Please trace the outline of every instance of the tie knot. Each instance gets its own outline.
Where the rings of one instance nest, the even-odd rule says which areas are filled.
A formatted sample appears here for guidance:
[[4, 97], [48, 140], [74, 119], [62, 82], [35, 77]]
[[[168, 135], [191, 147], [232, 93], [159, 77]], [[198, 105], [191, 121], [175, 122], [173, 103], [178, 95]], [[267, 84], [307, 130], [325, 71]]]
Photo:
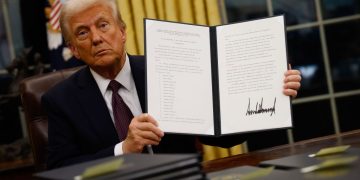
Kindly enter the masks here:
[[119, 88], [120, 90], [121, 84], [115, 80], [111, 80], [108, 86], [109, 89], [113, 91], [113, 93], [118, 92]]

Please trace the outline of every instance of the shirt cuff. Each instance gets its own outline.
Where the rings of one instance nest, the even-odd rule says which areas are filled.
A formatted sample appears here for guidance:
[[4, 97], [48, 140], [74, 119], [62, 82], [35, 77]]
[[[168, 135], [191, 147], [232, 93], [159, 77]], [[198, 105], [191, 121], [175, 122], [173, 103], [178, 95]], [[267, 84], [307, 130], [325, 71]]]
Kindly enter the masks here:
[[123, 143], [124, 142], [119, 142], [121, 143], [116, 144], [114, 150], [114, 155], [116, 156], [124, 154], [123, 153], [122, 147]]

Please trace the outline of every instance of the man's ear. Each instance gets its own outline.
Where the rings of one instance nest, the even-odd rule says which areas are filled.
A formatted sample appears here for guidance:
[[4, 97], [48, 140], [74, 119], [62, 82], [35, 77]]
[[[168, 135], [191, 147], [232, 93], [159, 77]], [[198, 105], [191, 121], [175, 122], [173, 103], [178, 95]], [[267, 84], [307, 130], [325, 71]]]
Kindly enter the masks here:
[[126, 33], [126, 29], [124, 28], [119, 29], [121, 30], [122, 34], [122, 42], [125, 43], [126, 42], [126, 38], [127, 34]]
[[77, 48], [70, 43], [67, 43], [68, 48], [69, 48], [74, 56], [78, 59], [80, 59], [80, 56], [78, 51]]

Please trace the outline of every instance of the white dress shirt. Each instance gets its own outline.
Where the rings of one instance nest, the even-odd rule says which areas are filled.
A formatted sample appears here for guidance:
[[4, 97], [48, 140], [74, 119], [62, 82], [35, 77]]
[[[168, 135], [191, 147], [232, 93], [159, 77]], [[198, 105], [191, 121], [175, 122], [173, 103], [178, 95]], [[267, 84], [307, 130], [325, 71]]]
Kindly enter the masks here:
[[[117, 75], [114, 80], [115, 80], [122, 84], [123, 87], [120, 88], [118, 92], [134, 116], [139, 116], [142, 112], [142, 111], [135, 84], [132, 74], [129, 61], [128, 55], [126, 53], [126, 58], [125, 63], [122, 69]], [[104, 98], [111, 117], [114, 124], [114, 122], [113, 111], [111, 101], [112, 103], [112, 91], [108, 89], [108, 86], [111, 80], [112, 79], [106, 79], [100, 75], [90, 68], [91, 73], [93, 76]], [[122, 141], [115, 146], [114, 151], [114, 155], [118, 155], [123, 154], [122, 145]]]

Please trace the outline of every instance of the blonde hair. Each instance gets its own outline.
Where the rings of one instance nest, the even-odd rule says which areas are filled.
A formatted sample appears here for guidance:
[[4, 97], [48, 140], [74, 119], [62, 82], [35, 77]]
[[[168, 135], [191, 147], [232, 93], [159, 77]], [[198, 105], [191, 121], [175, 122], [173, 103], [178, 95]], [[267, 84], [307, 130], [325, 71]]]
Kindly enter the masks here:
[[112, 12], [112, 14], [114, 18], [118, 22], [121, 27], [125, 29], [127, 27], [122, 19], [120, 12], [118, 12], [116, 2], [113, 0], [67, 0], [63, 5], [60, 16], [60, 25], [63, 36], [66, 42], [70, 42], [69, 26], [68, 22], [71, 17], [84, 10], [90, 7], [97, 5], [104, 5], [110, 8]]

